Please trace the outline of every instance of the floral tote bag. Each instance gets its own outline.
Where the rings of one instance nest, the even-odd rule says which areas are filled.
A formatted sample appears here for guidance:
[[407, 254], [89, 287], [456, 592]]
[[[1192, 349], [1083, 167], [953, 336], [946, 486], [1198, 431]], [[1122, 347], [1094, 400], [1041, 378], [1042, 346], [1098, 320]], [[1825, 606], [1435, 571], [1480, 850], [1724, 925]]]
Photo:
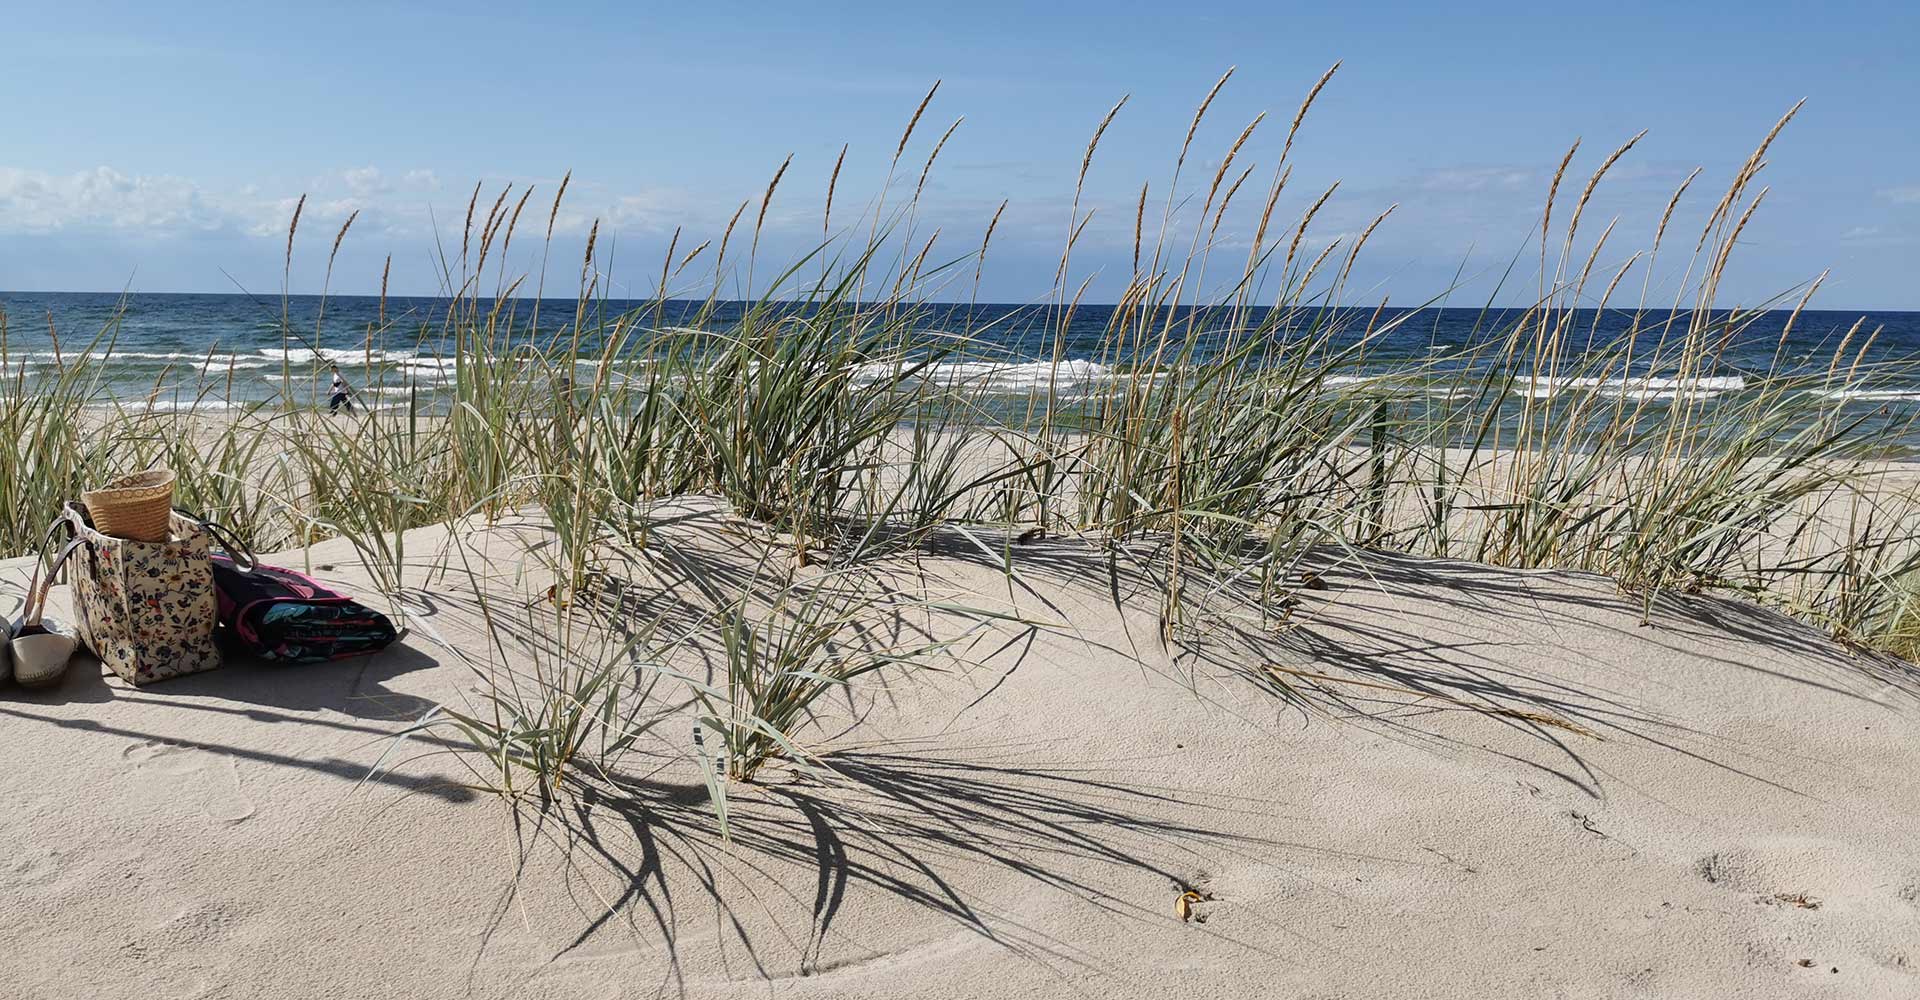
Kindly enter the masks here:
[[144, 542], [104, 535], [93, 528], [79, 504], [70, 504], [63, 516], [81, 545], [69, 562], [76, 628], [83, 643], [112, 671], [135, 686], [219, 667], [220, 655], [214, 641], [217, 612], [210, 549], [215, 535], [204, 522], [176, 513], [171, 516], [170, 538], [163, 542]]

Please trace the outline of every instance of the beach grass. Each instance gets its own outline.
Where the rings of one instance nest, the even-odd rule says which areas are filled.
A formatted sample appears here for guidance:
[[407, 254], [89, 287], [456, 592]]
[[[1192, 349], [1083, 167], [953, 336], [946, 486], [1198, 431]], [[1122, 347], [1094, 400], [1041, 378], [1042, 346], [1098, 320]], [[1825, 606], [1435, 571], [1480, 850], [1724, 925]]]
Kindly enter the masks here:
[[[444, 249], [446, 313], [427, 325], [354, 331], [356, 345], [432, 349], [453, 360], [446, 385], [367, 385], [397, 403], [327, 418], [294, 392], [308, 333], [289, 329], [279, 397], [232, 409], [231, 373], [204, 376], [196, 406], [163, 412], [103, 389], [117, 330], [90, 331], [90, 349], [30, 379], [14, 361], [0, 406], [0, 551], [30, 553], [62, 501], [115, 474], [164, 463], [180, 472], [180, 498], [265, 551], [345, 536], [404, 615], [412, 561], [464, 573], [462, 560], [404, 550], [408, 528], [537, 510], [552, 533], [550, 623], [513, 625], [486, 607], [490, 628], [598, 637], [570, 652], [499, 645], [476, 670], [480, 700], [430, 721], [461, 734], [493, 791], [551, 795], [582, 768], [608, 770], [674, 697], [698, 701], [715, 801], [774, 761], [817, 762], [805, 731], [821, 698], [890, 670], [917, 671], [949, 650], [950, 636], [845, 651], [878, 614], [896, 616], [933, 598], [862, 586], [861, 565], [909, 561], [938, 537], [980, 552], [1018, 582], [1022, 536], [1069, 537], [1103, 559], [1117, 600], [1123, 572], [1156, 581], [1165, 644], [1227, 619], [1284, 629], [1310, 553], [1381, 549], [1514, 567], [1602, 572], [1645, 601], [1719, 593], [1780, 609], [1857, 646], [1912, 657], [1920, 647], [1920, 481], [1892, 462], [1914, 415], [1855, 403], [1912, 373], [1873, 352], [1873, 330], [1850, 330], [1817, 365], [1777, 353], [1772, 369], [1734, 371], [1725, 356], [1765, 309], [1720, 307], [1718, 289], [1765, 191], [1753, 189], [1790, 110], [1729, 181], [1698, 235], [1669, 229], [1698, 172], [1676, 191], [1646, 249], [1624, 252], [1614, 228], [1582, 218], [1594, 192], [1640, 139], [1624, 141], [1582, 182], [1564, 159], [1526, 253], [1538, 273], [1526, 307], [1490, 317], [1474, 343], [1442, 359], [1380, 362], [1376, 346], [1409, 316], [1349, 302], [1349, 281], [1372, 232], [1322, 236], [1313, 224], [1333, 191], [1291, 191], [1288, 158], [1330, 69], [1294, 113], [1263, 198], [1241, 193], [1264, 118], [1237, 131], [1200, 184], [1185, 174], [1213, 100], [1231, 73], [1197, 107], [1160, 196], [1144, 185], [1135, 211], [1133, 266], [1097, 354], [1100, 376], [1080, 379], [1064, 346], [1087, 284], [1073, 257], [1087, 218], [1078, 189], [1051, 294], [1033, 309], [1055, 336], [1043, 355], [1011, 358], [985, 331], [930, 329], [929, 303], [971, 295], [999, 214], [976, 248], [954, 252], [915, 225], [942, 135], [919, 166], [904, 161], [928, 104], [915, 111], [890, 164], [922, 178], [904, 204], [876, 197], [859, 221], [823, 219], [820, 246], [778, 267], [754, 258], [786, 167], [708, 243], [677, 239], [659, 268], [658, 303], [617, 313], [606, 307], [607, 277], [590, 238], [571, 316], [540, 315], [545, 278], [507, 277], [499, 266], [532, 192], [475, 198], [455, 248]], [[736, 517], [764, 529], [757, 586], [704, 595], [702, 627], [667, 633], [569, 625], [598, 580], [655, 545], [659, 504], [691, 496], [716, 498]], [[1691, 243], [1688, 283], [1668, 301], [1625, 300], [1671, 242]], [[689, 643], [724, 652], [718, 677], [694, 677], [672, 663]], [[1627, 334], [1600, 344], [1579, 319], [1591, 305], [1629, 317]], [[714, 305], [730, 286], [760, 291], [736, 320], [716, 326]], [[990, 372], [1013, 363], [1046, 368], [1026, 389], [996, 387]], [[661, 327], [667, 298], [707, 302], [687, 328]], [[1079, 176], [1083, 183], [1123, 102], [1095, 123]], [[1817, 279], [1762, 306], [1807, 305]]]

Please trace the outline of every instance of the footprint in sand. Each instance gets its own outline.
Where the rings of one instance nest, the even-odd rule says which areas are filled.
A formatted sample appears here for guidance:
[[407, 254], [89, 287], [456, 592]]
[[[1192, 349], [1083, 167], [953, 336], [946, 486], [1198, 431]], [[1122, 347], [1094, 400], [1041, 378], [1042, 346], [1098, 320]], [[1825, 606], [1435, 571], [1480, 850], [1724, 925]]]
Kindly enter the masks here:
[[122, 946], [122, 952], [135, 959], [145, 959], [196, 952], [225, 940], [249, 915], [249, 910], [217, 902], [188, 902], [162, 918], [134, 928], [135, 932]]
[[76, 891], [82, 891], [91, 882], [111, 876], [118, 880], [118, 873], [138, 864], [142, 856], [139, 851], [94, 844], [20, 848], [0, 864], [0, 883], [36, 898], [59, 898]]
[[1920, 952], [1914, 951], [1914, 930], [1920, 907], [1920, 882], [1902, 872], [1909, 869], [1906, 857], [1831, 840], [1801, 837], [1770, 837], [1736, 845], [1699, 858], [1693, 865], [1694, 874], [1711, 885], [1745, 894], [1777, 919], [1795, 923], [1799, 941], [1826, 941], [1830, 951], [1850, 952], [1890, 971], [1908, 975], [1920, 974]]
[[127, 746], [122, 755], [141, 769], [168, 776], [187, 789], [192, 799], [208, 818], [222, 824], [236, 824], [249, 818], [255, 811], [254, 805], [241, 789], [236, 765], [231, 756], [198, 746], [160, 741], [143, 741]]

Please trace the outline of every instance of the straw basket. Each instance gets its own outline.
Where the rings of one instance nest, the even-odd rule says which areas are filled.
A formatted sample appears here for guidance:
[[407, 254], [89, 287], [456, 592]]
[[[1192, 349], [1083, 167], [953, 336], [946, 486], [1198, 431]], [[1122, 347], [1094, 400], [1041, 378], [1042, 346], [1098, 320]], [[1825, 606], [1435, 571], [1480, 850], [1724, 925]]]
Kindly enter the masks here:
[[82, 499], [95, 528], [104, 535], [146, 542], [163, 542], [169, 539], [169, 520], [176, 477], [174, 472], [163, 468], [125, 476], [98, 489], [83, 492]]

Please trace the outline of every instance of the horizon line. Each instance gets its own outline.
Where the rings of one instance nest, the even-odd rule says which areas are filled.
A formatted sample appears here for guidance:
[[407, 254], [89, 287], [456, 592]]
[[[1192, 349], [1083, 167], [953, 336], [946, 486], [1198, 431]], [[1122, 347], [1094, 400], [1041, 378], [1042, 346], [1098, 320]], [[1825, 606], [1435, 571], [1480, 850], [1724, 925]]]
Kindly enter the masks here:
[[[390, 293], [386, 295], [342, 292], [300, 292], [284, 294], [256, 295], [244, 292], [52, 290], [0, 290], [0, 297], [18, 296], [215, 297], [271, 301], [281, 299], [339, 299], [451, 301], [454, 297], [443, 293]], [[1394, 305], [1389, 302], [1376, 305], [1335, 305], [1316, 308], [1412, 311], [1437, 310], [1453, 311], [1526, 310], [1537, 303], [1485, 303], [1478, 305]], [[932, 299], [911, 303], [918, 306], [1013, 309], [1058, 309], [1058, 302], [1005, 302]], [[1807, 307], [1797, 310], [1803, 313], [1879, 314], [1920, 314], [1920, 307]], [[651, 296], [635, 298], [596, 297], [594, 303], [683, 304], [705, 306], [709, 299], [669, 297], [663, 300]], [[773, 299], [711, 299], [715, 305], [753, 304], [763, 302], [801, 304], [808, 300], [796, 298]], [[1664, 305], [1655, 307], [1605, 307], [1610, 312], [1692, 311], [1697, 307]], [[1231, 304], [1181, 304], [1178, 309], [1234, 308]], [[1119, 302], [1078, 302], [1076, 308], [1114, 308]], [[544, 303], [581, 301], [577, 296], [546, 296], [536, 300]], [[1797, 311], [1792, 305], [1783, 305], [1747, 311], [1764, 313]], [[1744, 309], [1739, 306], [1713, 306], [1709, 311], [1729, 313]], [[1574, 311], [1602, 311], [1600, 305], [1571, 306]], [[1267, 311], [1278, 307], [1271, 305], [1253, 305], [1245, 308]], [[516, 295], [511, 297], [532, 302], [533, 296]], [[464, 296], [493, 301], [492, 295]], [[886, 300], [874, 300], [863, 304], [878, 304]]]

